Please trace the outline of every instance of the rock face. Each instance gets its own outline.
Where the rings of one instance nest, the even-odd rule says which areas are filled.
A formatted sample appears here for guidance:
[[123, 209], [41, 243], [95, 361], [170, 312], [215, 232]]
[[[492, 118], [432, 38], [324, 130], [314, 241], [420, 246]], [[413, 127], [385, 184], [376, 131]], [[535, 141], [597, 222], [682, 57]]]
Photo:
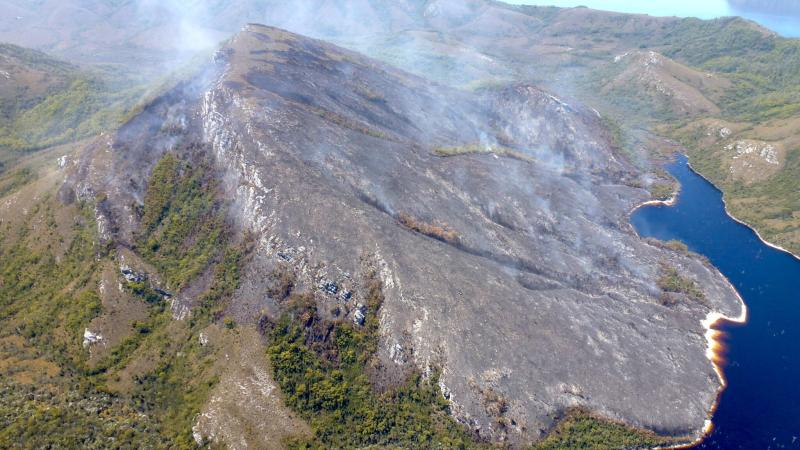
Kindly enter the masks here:
[[[348, 319], [358, 322], [364, 303], [358, 275], [367, 259], [382, 277], [385, 301], [381, 310], [381, 359], [386, 373], [401, 373], [409, 367], [442, 369], [441, 384], [457, 418], [489, 438], [529, 441], [540, 437], [567, 408], [580, 405], [614, 419], [669, 434], [684, 435], [700, 433], [721, 383], [706, 355], [703, 320], [711, 312], [737, 317], [743, 307], [725, 279], [698, 259], [639, 240], [626, 221], [630, 210], [647, 198], [636, 169], [616, 151], [598, 115], [527, 85], [476, 94], [446, 89], [337, 47], [268, 27], [249, 25], [218, 52], [214, 69], [191, 84], [181, 86], [156, 101], [109, 140], [99, 141], [86, 150], [64, 189], [82, 195], [105, 193], [104, 212], [117, 241], [124, 243], [138, 222], [133, 206], [144, 192], [147, 173], [161, 154], [168, 151], [212, 153], [229, 190], [236, 224], [258, 237], [257, 249], [232, 308], [239, 320], [255, 320], [257, 311], [279, 312], [264, 277], [278, 262], [291, 264], [301, 285], [314, 292], [320, 304], [341, 304]], [[665, 303], [658, 281], [664, 266], [672, 267], [703, 290], [703, 303], [678, 293]], [[489, 404], [497, 395], [507, 400], [509, 408], [500, 412]]]

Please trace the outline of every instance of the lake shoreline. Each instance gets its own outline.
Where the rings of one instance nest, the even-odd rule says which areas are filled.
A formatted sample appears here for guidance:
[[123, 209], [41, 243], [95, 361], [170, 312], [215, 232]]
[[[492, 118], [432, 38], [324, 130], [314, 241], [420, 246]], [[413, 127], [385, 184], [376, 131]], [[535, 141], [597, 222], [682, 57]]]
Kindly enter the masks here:
[[697, 175], [702, 178], [720, 192], [723, 205], [727, 215], [736, 222], [752, 230], [761, 242], [767, 246], [788, 254], [800, 261], [800, 255], [798, 255], [785, 248], [767, 241], [754, 226], [738, 218], [732, 214], [725, 199], [724, 192], [713, 182], [693, 167], [689, 159], [688, 155], [683, 155], [687, 157], [687, 165], [690, 170]]
[[[736, 317], [730, 317], [716, 311], [710, 311], [700, 323], [704, 330], [704, 337], [706, 341], [706, 357], [711, 363], [720, 383], [715, 399], [709, 408], [708, 416], [700, 435], [690, 443], [658, 448], [665, 450], [677, 450], [694, 448], [706, 440], [714, 430], [713, 417], [720, 404], [722, 395], [728, 385], [723, 369], [718, 363], [719, 356], [717, 351], [721, 344], [718, 339], [722, 333], [716, 327], [720, 324], [726, 322], [734, 324], [746, 324], [748, 317], [748, 307], [740, 293], [730, 281], [715, 265], [714, 267], [717, 273], [726, 283], [730, 289], [738, 297], [741, 307], [740, 315]], [[677, 204], [682, 190], [679, 181], [675, 190], [670, 198], [666, 200], [648, 200], [634, 207], [629, 214], [629, 218], [639, 209], [649, 206], [663, 206], [672, 207]], [[720, 192], [726, 214], [737, 222], [753, 230], [762, 242], [773, 248], [777, 247], [763, 240], [756, 230], [745, 223], [737, 219], [731, 215], [725, 203], [721, 190], [709, 180], [694, 169], [689, 162], [688, 155], [683, 155], [686, 159], [686, 165], [691, 171], [705, 180]]]

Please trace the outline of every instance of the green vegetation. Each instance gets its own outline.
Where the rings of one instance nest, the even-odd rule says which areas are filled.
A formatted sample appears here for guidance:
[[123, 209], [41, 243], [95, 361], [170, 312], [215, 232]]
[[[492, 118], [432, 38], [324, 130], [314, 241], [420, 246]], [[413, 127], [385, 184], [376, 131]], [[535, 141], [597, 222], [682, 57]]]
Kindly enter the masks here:
[[[292, 441], [287, 444], [291, 448], [352, 448], [370, 446], [394, 446], [402, 448], [470, 448], [478, 446], [464, 429], [450, 417], [448, 405], [438, 388], [438, 375], [434, 373], [426, 380], [417, 374], [410, 377], [404, 385], [382, 393], [376, 392], [370, 382], [367, 368], [373, 366], [377, 345], [378, 313], [382, 300], [381, 285], [374, 273], [367, 288], [367, 310], [363, 328], [348, 321], [327, 321], [318, 317], [313, 299], [307, 295], [292, 293], [287, 301], [289, 308], [271, 331], [268, 353], [272, 363], [275, 379], [283, 391], [287, 404], [308, 421], [314, 432], [314, 437], [307, 441]], [[318, 339], [318, 330], [330, 330], [329, 339]]]
[[144, 83], [128, 74], [113, 71], [101, 66], [90, 69], [83, 69], [58, 60], [40, 52], [6, 44], [0, 44], [0, 58], [12, 75], [0, 89], [0, 163], [12, 163], [27, 152], [83, 139], [114, 128], [126, 118], [126, 112], [132, 108], [144, 92]]
[[392, 140], [391, 137], [382, 131], [358, 121], [346, 117], [326, 109], [317, 107], [310, 105], [305, 105], [307, 110], [323, 119], [331, 122], [339, 126], [344, 127], [374, 138]]
[[22, 167], [8, 174], [3, 174], [0, 171], [0, 198], [4, 197], [13, 193], [36, 178], [35, 172], [30, 167]]
[[[33, 206], [28, 215], [30, 219], [16, 233], [3, 240], [0, 250], [0, 314], [3, 324], [0, 328], [0, 335], [20, 335], [37, 349], [36, 355], [53, 361], [60, 366], [72, 370], [80, 370], [85, 362], [82, 352], [76, 352], [75, 347], [81, 345], [83, 328], [98, 312], [97, 297], [93, 295], [92, 276], [96, 266], [95, 255], [102, 250], [96, 245], [91, 209], [83, 205], [71, 226], [71, 240], [62, 257], [57, 259], [54, 251], [57, 243], [52, 241], [60, 234], [54, 216], [54, 201], [45, 200]], [[41, 218], [47, 226], [33, 233], [33, 218]], [[49, 243], [44, 249], [39, 243], [43, 240]]]
[[542, 442], [534, 446], [532, 450], [553, 450], [586, 449], [600, 450], [652, 448], [676, 443], [674, 439], [661, 437], [651, 432], [637, 430], [627, 426], [595, 416], [584, 410], [577, 409], [568, 413], [555, 429], [551, 431]]
[[76, 68], [65, 62], [53, 58], [44, 53], [34, 50], [5, 43], [0, 43], [0, 54], [10, 58], [25, 62], [29, 66], [35, 69], [42, 70], [55, 75], [63, 75], [68, 74]]
[[683, 254], [689, 254], [689, 249], [687, 245], [681, 241], [675, 240], [671, 240], [664, 243], [666, 247]]
[[70, 142], [95, 135], [101, 131], [113, 129], [126, 117], [126, 111], [132, 107], [144, 92], [141, 87], [127, 88], [121, 85], [122, 81], [111, 82], [95, 77], [81, 76], [76, 78], [62, 89], [58, 89], [37, 100], [34, 105], [11, 112], [8, 118], [0, 119], [0, 148], [18, 153]]
[[[699, 303], [706, 304], [706, 299], [704, 294], [698, 287], [695, 281], [684, 277], [673, 267], [663, 265], [661, 269], [661, 274], [658, 280], [658, 285], [665, 294], [673, 293], [684, 294], [689, 298]], [[669, 299], [661, 298], [665, 302], [670, 303]]]
[[14, 123], [8, 127], [13, 133], [7, 132], [4, 138], [0, 140], [0, 146], [6, 145], [15, 150], [23, 150], [47, 147], [88, 137], [96, 134], [101, 131], [114, 128], [121, 122], [125, 111], [139, 98], [141, 91], [137, 89], [117, 91], [100, 81], [88, 78], [79, 78], [70, 84], [67, 89], [49, 96], [35, 106], [20, 113]]
[[217, 183], [209, 164], [201, 161], [190, 164], [178, 160], [175, 156], [168, 154], [157, 163], [150, 178], [142, 212], [141, 230], [137, 247], [141, 254], [153, 263], [165, 277], [171, 289], [180, 289], [190, 280], [202, 272], [221, 250], [219, 243], [225, 231], [224, 207], [219, 199]]
[[63, 448], [115, 448], [119, 449], [160, 448], [165, 444], [151, 428], [148, 420], [135, 410], [114, 397], [102, 392], [92, 392], [90, 397], [85, 391], [73, 390], [61, 393], [50, 386], [24, 384], [3, 378], [0, 382], [0, 447], [20, 449]]
[[14, 231], [7, 229], [0, 233], [0, 448], [99, 448], [103, 447], [132, 448], [136, 445], [158, 447], [148, 419], [103, 389], [89, 374], [88, 354], [82, 347], [82, 331], [102, 310], [100, 299], [95, 290], [97, 269], [107, 254], [96, 242], [92, 208], [88, 205], [69, 207], [74, 215], [69, 223], [64, 223], [56, 216], [58, 204], [48, 197], [33, 205], [28, 215]]
[[785, 164], [781, 170], [766, 180], [753, 182], [748, 184], [738, 181], [728, 180], [717, 155], [697, 147], [691, 154], [694, 167], [703, 174], [707, 175], [724, 190], [728, 208], [735, 217], [755, 227], [765, 239], [788, 249], [796, 254], [800, 253], [800, 190], [797, 186], [800, 179], [800, 147], [787, 152]]
[[655, 183], [650, 186], [649, 190], [654, 199], [664, 201], [668, 200], [673, 197], [675, 190], [675, 186], [670, 183]]
[[[66, 206], [47, 196], [33, 204], [20, 223], [0, 223], [0, 448], [196, 448], [190, 429], [218, 378], [219, 356], [214, 348], [201, 346], [197, 335], [212, 322], [223, 322], [223, 306], [239, 285], [239, 268], [250, 249], [248, 238], [233, 246], [221, 231], [222, 204], [214, 197], [217, 191], [200, 176], [206, 168], [189, 169], [180, 164], [169, 164], [169, 157], [163, 166], [181, 168], [176, 178], [155, 176], [151, 181], [149, 198], [158, 198], [158, 192], [167, 192], [168, 205], [160, 204], [164, 214], [151, 214], [153, 226], [148, 228], [162, 248], [181, 248], [187, 236], [218, 236], [212, 258], [185, 251], [173, 261], [155, 251], [152, 258], [170, 273], [176, 270], [168, 264], [178, 264], [182, 257], [195, 260], [185, 267], [197, 268], [193, 273], [209, 272], [209, 287], [198, 296], [199, 304], [185, 321], [174, 321], [167, 301], [147, 283], [126, 283], [126, 291], [147, 303], [147, 317], [134, 323], [120, 341], [94, 361], [82, 343], [83, 333], [93, 319], [106, 315], [97, 287], [104, 266], [116, 266], [114, 250], [98, 245], [93, 204]], [[186, 230], [168, 226], [171, 214], [179, 214]], [[213, 203], [215, 214], [195, 214]]]

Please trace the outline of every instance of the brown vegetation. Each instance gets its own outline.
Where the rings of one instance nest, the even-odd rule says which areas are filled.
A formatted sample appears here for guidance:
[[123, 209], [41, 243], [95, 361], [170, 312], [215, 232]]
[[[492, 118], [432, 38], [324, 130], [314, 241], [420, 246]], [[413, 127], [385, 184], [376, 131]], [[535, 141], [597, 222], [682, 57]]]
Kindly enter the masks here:
[[290, 266], [286, 264], [280, 264], [275, 267], [270, 276], [271, 283], [267, 292], [270, 297], [276, 301], [280, 302], [288, 298], [290, 295], [296, 283], [296, 277]]
[[[493, 145], [469, 144], [468, 145], [454, 146], [450, 147], [440, 146], [434, 147], [433, 151], [436, 155], [445, 157], [469, 154], [492, 154], [511, 158], [527, 162], [533, 162], [536, 160], [528, 155], [508, 147], [501, 145]], [[505, 137], [502, 139], [508, 141], [510, 138]]]
[[422, 221], [406, 213], [400, 213], [398, 216], [399, 223], [408, 229], [444, 242], [451, 243], [459, 243], [460, 237], [458, 233], [450, 228], [446, 223], [435, 223], [433, 224]]

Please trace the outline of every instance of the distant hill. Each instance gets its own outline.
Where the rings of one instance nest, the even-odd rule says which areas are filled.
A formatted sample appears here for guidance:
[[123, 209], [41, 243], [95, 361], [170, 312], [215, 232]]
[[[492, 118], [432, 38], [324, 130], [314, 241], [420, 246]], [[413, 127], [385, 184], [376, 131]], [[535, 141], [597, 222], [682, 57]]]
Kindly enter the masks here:
[[26, 151], [74, 141], [117, 126], [125, 110], [133, 104], [140, 94], [140, 90], [117, 76], [92, 70], [87, 70], [52, 57], [44, 53], [10, 44], [0, 44], [0, 162], [5, 166]]

